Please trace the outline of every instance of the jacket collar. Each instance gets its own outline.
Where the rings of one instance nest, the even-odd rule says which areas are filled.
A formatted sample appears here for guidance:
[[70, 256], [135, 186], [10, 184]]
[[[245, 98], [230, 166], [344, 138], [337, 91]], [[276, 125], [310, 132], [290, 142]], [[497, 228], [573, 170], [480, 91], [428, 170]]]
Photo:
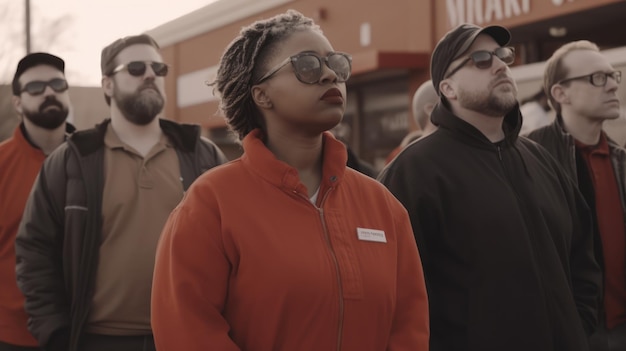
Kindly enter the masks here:
[[[571, 139], [572, 144], [576, 141], [570, 133], [566, 131], [561, 113], [557, 113], [555, 120], [547, 127], [562, 138], [567, 138]], [[603, 129], [602, 133], [602, 137], [606, 138], [606, 141], [610, 149], [618, 148], [622, 148], [618, 143], [611, 139]]]
[[[22, 121], [14, 131], [13, 137], [22, 145], [27, 146], [33, 149], [41, 151], [41, 149], [31, 141], [26, 130], [24, 123]], [[70, 123], [65, 121], [65, 140], [69, 139], [67, 138], [77, 129]]]
[[[286, 163], [279, 160], [273, 154], [264, 144], [264, 133], [259, 129], [255, 129], [246, 136], [243, 140], [244, 153], [241, 158], [244, 165], [270, 183], [282, 189], [287, 192], [296, 192], [304, 195], [308, 197], [306, 187], [300, 182], [297, 170]], [[347, 159], [347, 153], [344, 144], [334, 138], [330, 132], [323, 133], [323, 158], [322, 181], [320, 185], [320, 196], [325, 193], [327, 189], [337, 186], [343, 178], [345, 172]]]
[[[440, 100], [435, 107], [431, 115], [431, 121], [441, 128], [446, 129], [460, 136], [464, 141], [476, 146], [486, 148], [492, 148], [493, 143], [481, 132], [472, 125], [455, 115], [450, 109], [447, 102]], [[505, 136], [503, 145], [513, 145], [517, 139], [521, 128], [522, 122], [519, 104], [517, 104], [504, 116], [503, 125], [503, 129]]]
[[[180, 124], [164, 119], [159, 119], [160, 126], [163, 132], [177, 149], [187, 152], [193, 152], [199, 139], [200, 133], [200, 129], [198, 125]], [[104, 137], [108, 126], [111, 120], [106, 118], [103, 122], [95, 126], [95, 128], [74, 133], [69, 139], [77, 146], [80, 153], [84, 156], [96, 151], [104, 145]]]

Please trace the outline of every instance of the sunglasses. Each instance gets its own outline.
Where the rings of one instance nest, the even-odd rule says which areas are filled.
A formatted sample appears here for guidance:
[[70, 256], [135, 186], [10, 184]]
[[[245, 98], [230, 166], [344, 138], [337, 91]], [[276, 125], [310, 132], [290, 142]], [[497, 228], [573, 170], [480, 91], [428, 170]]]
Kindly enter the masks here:
[[148, 62], [140, 61], [133, 61], [128, 63], [119, 65], [112, 71], [110, 75], [113, 75], [123, 70], [127, 70], [130, 75], [137, 77], [143, 76], [147, 69], [147, 65], [149, 64], [154, 72], [156, 76], [162, 77], [167, 75], [168, 71], [168, 65], [164, 63], [160, 62], [156, 62], [146, 61]]
[[471, 60], [477, 68], [482, 69], [487, 69], [491, 67], [493, 62], [493, 56], [495, 56], [507, 65], [511, 65], [514, 61], [515, 57], [515, 49], [512, 47], [501, 47], [493, 51], [480, 50], [472, 53], [450, 72], [445, 78], [448, 78], [458, 71], [466, 64]]
[[338, 52], [331, 52], [325, 57], [321, 57], [316, 54], [308, 52], [304, 52], [289, 57], [272, 69], [258, 80], [256, 84], [259, 84], [271, 77], [283, 67], [291, 63], [297, 78], [300, 82], [307, 84], [315, 84], [319, 82], [323, 74], [323, 65], [322, 61], [336, 74], [338, 82], [342, 83], [348, 80], [351, 74], [351, 63], [352, 59], [349, 54]]
[[587, 79], [593, 86], [600, 87], [604, 87], [607, 83], [609, 77], [613, 78], [617, 84], [621, 83], [621, 71], [614, 71], [610, 72], [596, 72], [591, 74], [580, 76], [573, 77], [564, 79], [558, 82], [557, 84], [562, 84], [574, 80]]
[[42, 94], [45, 90], [47, 86], [50, 86], [55, 92], [60, 93], [66, 91], [68, 88], [68, 84], [66, 80], [61, 78], [57, 78], [47, 81], [33, 81], [28, 83], [24, 85], [23, 89], [19, 92], [27, 92], [29, 95], [34, 96]]

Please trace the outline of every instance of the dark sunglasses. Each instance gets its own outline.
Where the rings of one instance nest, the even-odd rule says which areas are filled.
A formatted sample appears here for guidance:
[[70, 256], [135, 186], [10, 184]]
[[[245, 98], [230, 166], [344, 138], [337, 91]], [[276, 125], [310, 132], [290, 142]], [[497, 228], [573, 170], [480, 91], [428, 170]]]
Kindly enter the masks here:
[[602, 87], [606, 85], [609, 77], [613, 78], [617, 84], [621, 83], [621, 71], [614, 71], [610, 72], [596, 72], [591, 74], [580, 76], [573, 77], [564, 79], [558, 82], [557, 84], [562, 84], [574, 80], [586, 79], [594, 86], [598, 87]]
[[487, 69], [491, 67], [493, 62], [493, 56], [495, 56], [507, 65], [511, 65], [514, 61], [515, 57], [515, 49], [512, 47], [501, 47], [493, 51], [480, 50], [472, 53], [450, 72], [445, 78], [448, 78], [458, 71], [466, 64], [471, 60], [477, 68], [482, 69]]
[[148, 62], [140, 61], [133, 61], [125, 64], [121, 64], [114, 69], [110, 75], [115, 74], [123, 70], [127, 70], [130, 75], [137, 77], [143, 76], [145, 74], [148, 64], [150, 65], [156, 76], [162, 77], [167, 75], [168, 71], [168, 65], [164, 63], [160, 62], [156, 62], [146, 61]]
[[351, 62], [352, 58], [349, 54], [338, 52], [331, 52], [325, 57], [321, 57], [314, 53], [304, 52], [292, 56], [286, 59], [271, 70], [258, 80], [256, 84], [259, 84], [268, 79], [290, 62], [297, 78], [301, 82], [307, 84], [315, 84], [319, 82], [323, 74], [323, 66], [322, 61], [336, 74], [338, 83], [344, 82], [348, 80], [351, 74]]
[[66, 91], [68, 88], [68, 84], [66, 80], [60, 78], [56, 78], [48, 81], [33, 81], [28, 83], [24, 85], [23, 90], [22, 88], [21, 93], [26, 92], [30, 95], [34, 96], [42, 94], [45, 90], [47, 86], [50, 86], [55, 92], [60, 93]]

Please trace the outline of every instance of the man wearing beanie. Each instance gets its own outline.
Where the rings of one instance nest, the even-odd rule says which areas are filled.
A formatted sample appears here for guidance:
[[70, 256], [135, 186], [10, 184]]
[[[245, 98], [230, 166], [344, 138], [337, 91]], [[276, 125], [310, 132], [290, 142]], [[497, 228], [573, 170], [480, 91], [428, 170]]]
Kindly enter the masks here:
[[101, 62], [103, 91], [112, 117], [93, 129], [76, 133], [47, 159], [29, 197], [16, 241], [17, 271], [18, 284], [26, 297], [26, 311], [30, 318], [29, 329], [46, 351], [95, 351], [99, 350], [138, 351], [155, 350], [150, 324], [150, 296], [156, 246], [165, 220], [194, 180], [205, 171], [226, 161], [221, 151], [211, 142], [201, 137], [200, 126], [184, 125], [160, 118], [165, 103], [164, 80], [169, 68], [162, 60], [157, 43], [147, 35], [136, 35], [117, 40], [102, 50]]
[[33, 183], [47, 155], [64, 142], [66, 135], [75, 129], [66, 122], [70, 103], [67, 83], [64, 73], [65, 63], [61, 58], [47, 53], [34, 53], [26, 56], [19, 61], [12, 83], [13, 103], [16, 112], [22, 117], [22, 121], [15, 130], [12, 137], [0, 144], [0, 338], [0, 351], [39, 350], [37, 342], [29, 332], [27, 326], [27, 316], [24, 310], [24, 297], [17, 287], [15, 269], [15, 239], [24, 208]]
[[420, 251], [430, 303], [431, 351], [465, 350], [470, 351], [588, 351], [588, 336], [595, 330], [601, 275], [594, 258], [590, 212], [575, 185], [550, 155], [540, 146], [518, 135], [522, 123], [517, 100], [517, 88], [508, 66], [515, 58], [513, 49], [506, 47], [510, 39], [510, 32], [501, 26], [479, 27], [465, 23], [448, 32], [435, 47], [431, 61], [431, 78], [440, 100], [432, 112], [431, 121], [439, 128], [427, 138], [408, 146], [381, 174], [380, 179], [407, 208]]

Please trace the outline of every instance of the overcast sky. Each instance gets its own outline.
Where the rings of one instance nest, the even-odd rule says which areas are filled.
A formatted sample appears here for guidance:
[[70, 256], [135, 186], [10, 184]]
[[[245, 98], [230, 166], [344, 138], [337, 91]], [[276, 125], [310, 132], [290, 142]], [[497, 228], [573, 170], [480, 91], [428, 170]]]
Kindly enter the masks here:
[[[165, 23], [218, 0], [35, 0], [31, 0], [32, 39], [31, 44], [32, 51], [47, 51], [63, 58], [66, 62], [66, 75], [70, 84], [74, 86], [100, 86], [100, 53], [102, 48], [118, 38], [143, 32]], [[10, 15], [0, 16], [0, 51], [0, 65], [4, 66], [4, 71], [0, 70], [0, 83], [8, 83], [11, 79], [18, 61], [25, 54], [24, 25], [24, 0], [0, 0], [0, 11]], [[53, 23], [61, 19], [58, 27]]]

